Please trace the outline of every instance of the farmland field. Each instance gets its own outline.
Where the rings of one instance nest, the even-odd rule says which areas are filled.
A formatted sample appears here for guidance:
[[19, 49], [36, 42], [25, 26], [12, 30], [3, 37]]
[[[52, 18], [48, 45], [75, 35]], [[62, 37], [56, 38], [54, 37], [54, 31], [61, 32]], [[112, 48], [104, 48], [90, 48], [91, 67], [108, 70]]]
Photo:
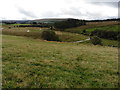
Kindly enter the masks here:
[[44, 41], [39, 39], [34, 39], [27, 37], [5, 35], [4, 35], [3, 36], [3, 42], [2, 40], [3, 46], [2, 45], [3, 51], [3, 55], [2, 59], [3, 63], [3, 74], [2, 72], [3, 80], [3, 88], [28, 88], [26, 87], [33, 88], [94, 88], [103, 88], [101, 87], [109, 88], [113, 88], [118, 87], [118, 52], [117, 48], [102, 46], [96, 45], [98, 46], [81, 44], [70, 43], [66, 43]]
[[[99, 23], [87, 23], [87, 25], [74, 28], [66, 29], [63, 33], [63, 31], [56, 30], [55, 33], [59, 36], [60, 40], [60, 42], [50, 41], [43, 40], [41, 37], [41, 33], [45, 30], [50, 30], [49, 28], [29, 27], [11, 27], [15, 25], [8, 26], [10, 25], [3, 25], [2, 36], [2, 80], [3, 88], [117, 88], [118, 86], [118, 49], [118, 41], [116, 40], [112, 40], [102, 39], [101, 37], [102, 43], [104, 45], [93, 45], [90, 40], [89, 40], [85, 42], [77, 43], [72, 43], [74, 42], [87, 39], [90, 38], [88, 37], [90, 36], [81, 34], [82, 30], [86, 29], [87, 32], [90, 32], [96, 29], [108, 30], [117, 31], [119, 26], [116, 22], [103, 22]], [[107, 47], [109, 46], [117, 46], [117, 47]], [[95, 26], [94, 24], [96, 24], [96, 28]]]
[[[104, 27], [104, 31], [105, 30], [109, 28], [109, 30], [113, 30], [115, 29], [115, 31], [118, 31], [118, 29], [120, 25], [119, 26], [120, 22], [113, 22], [109, 21], [111, 22], [107, 21], [105, 22], [88, 22], [86, 25], [78, 27], [67, 29], [65, 31], [77, 33], [81, 33], [83, 30], [87, 30], [89, 33], [89, 30], [92, 31], [96, 29], [97, 28], [102, 28], [103, 29]], [[113, 29], [111, 29], [111, 28], [112, 28]]]
[[120, 3], [116, 2], [119, 0], [114, 0], [104, 2], [92, 0], [88, 1], [89, 0], [24, 0], [1, 0], [0, 11], [1, 9], [0, 16], [0, 90], [13, 89], [23, 89], [27, 90], [36, 89], [51, 89], [60, 90], [65, 88], [65, 90], [78, 89], [99, 89], [111, 89], [120, 90], [120, 72], [119, 67], [120, 49], [120, 17], [118, 14]]
[[113, 25], [111, 26], [99, 27], [87, 29], [85, 30], [89, 32], [96, 30], [97, 29], [101, 30], [114, 31], [118, 32], [120, 30], [118, 30], [120, 27], [120, 25]]
[[[49, 30], [49, 28], [45, 28], [31, 27], [17, 28], [19, 27], [15, 28], [10, 28], [10, 29], [5, 27], [3, 31], [1, 32], [4, 34], [9, 35], [24, 36], [35, 38], [42, 39], [41, 36], [41, 32], [45, 30]], [[87, 36], [79, 34], [66, 32], [55, 31], [56, 33], [59, 37], [61, 41], [66, 42], [64, 41], [69, 42], [70, 42], [82, 40], [89, 38], [89, 36]], [[30, 32], [29, 33], [27, 32], [29, 29]]]
[[[7, 28], [10, 26], [4, 26], [4, 30], [1, 32], [4, 34], [9, 35], [24, 36], [33, 38], [37, 39], [35, 38], [39, 39], [43, 39], [41, 37], [41, 32], [45, 30], [49, 30], [49, 28], [45, 28], [33, 27], [23, 27], [25, 28], [21, 27], [17, 27]], [[65, 42], [73, 42], [87, 39], [90, 37], [82, 34], [80, 34], [68, 32], [55, 31], [58, 36], [59, 36], [60, 40], [60, 41]], [[112, 40], [102, 39], [103, 43], [103, 45], [108, 46], [118, 46], [118, 41], [114, 40]], [[107, 26], [110, 27], [112, 27], [111, 31], [112, 29], [113, 31], [113, 29], [117, 31], [118, 29], [119, 28], [115, 25], [111, 26]], [[79, 33], [83, 32], [80, 30], [80, 27], [79, 29], [75, 28], [74, 27], [73, 32], [77, 30], [81, 32]], [[90, 29], [92, 28], [88, 29], [87, 28], [87, 33], [88, 31], [90, 32], [92, 32], [90, 31], [94, 29], [96, 28]], [[91, 44], [91, 43], [89, 40], [88, 42], [84, 42], [85, 44], [88, 43], [86, 44]], [[107, 27], [106, 25], [104, 28], [108, 28]], [[28, 33], [27, 31], [29, 30], [30, 32]]]

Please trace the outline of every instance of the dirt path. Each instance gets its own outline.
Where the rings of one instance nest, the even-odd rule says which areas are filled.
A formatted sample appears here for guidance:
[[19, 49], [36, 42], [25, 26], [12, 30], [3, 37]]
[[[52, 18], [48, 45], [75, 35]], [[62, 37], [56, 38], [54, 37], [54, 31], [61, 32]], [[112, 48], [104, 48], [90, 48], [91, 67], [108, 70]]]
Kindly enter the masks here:
[[88, 41], [91, 39], [89, 38], [87, 39], [78, 41], [72, 42], [74, 43], [78, 43]]

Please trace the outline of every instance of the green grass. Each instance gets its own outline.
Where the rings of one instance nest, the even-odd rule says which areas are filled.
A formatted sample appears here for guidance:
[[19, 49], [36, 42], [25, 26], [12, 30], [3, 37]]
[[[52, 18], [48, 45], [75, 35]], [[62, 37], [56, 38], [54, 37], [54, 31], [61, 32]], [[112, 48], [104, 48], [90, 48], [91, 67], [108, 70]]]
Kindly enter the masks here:
[[[94, 24], [93, 24], [92, 26], [90, 23], [91, 26], [90, 26], [88, 25], [79, 27], [67, 29], [64, 31], [75, 33], [83, 33], [81, 32], [85, 29], [87, 34], [89, 35], [91, 32], [97, 29], [101, 30], [114, 31], [118, 32], [118, 30], [120, 27], [120, 25], [109, 25], [109, 24], [106, 26], [105, 27], [103, 23], [103, 26], [99, 26], [99, 22], [97, 26], [97, 28]], [[112, 40], [102, 39], [102, 42], [104, 46], [118, 46], [118, 41], [116, 40]], [[88, 41], [87, 42], [83, 42], [89, 44], [92, 42]], [[94, 27], [94, 28], [90, 28], [92, 27], [94, 26], [93, 25], [95, 26]], [[111, 23], [110, 22], [110, 24], [111, 24]], [[106, 25], [106, 24], [105, 23], [105, 25]]]
[[116, 40], [112, 40], [102, 39], [102, 42], [104, 46], [114, 46], [118, 47], [119, 46], [118, 43], [120, 43]]
[[116, 32], [120, 31], [118, 30], [120, 27], [120, 25], [116, 25], [106, 26], [100, 26], [92, 28], [93, 27], [87, 27], [87, 25], [85, 26], [78, 27], [67, 29], [64, 31], [75, 33], [79, 33], [80, 35], [83, 31], [84, 30], [88, 31], [86, 32], [88, 35], [93, 31], [97, 29], [101, 30], [114, 31], [118, 31]]
[[[12, 28], [10, 29], [4, 26], [4, 29], [2, 33], [8, 35], [24, 36], [31, 37], [37, 39], [35, 38], [40, 39], [41, 39], [41, 32], [45, 30], [49, 30], [49, 28], [45, 28], [33, 27], [18, 27]], [[56, 33], [59, 37], [61, 41], [66, 42], [72, 42], [77, 41], [84, 40], [90, 37], [88, 36], [87, 36], [80, 34], [67, 32], [55, 31]], [[103, 45], [108, 46], [118, 46], [118, 41], [116, 40], [112, 40], [102, 39], [102, 41]], [[102, 30], [103, 27], [105, 31], [105, 29], [108, 30], [115, 30], [117, 31], [119, 27], [118, 25], [114, 25], [110, 26], [101, 27]], [[81, 33], [82, 32], [82, 28], [81, 31], [79, 27], [75, 28], [73, 28], [69, 29], [73, 32], [79, 31], [77, 32]], [[86, 29], [88, 33], [89, 30], [89, 33], [94, 30], [98, 28], [91, 28], [93, 29], [89, 28], [91, 29]], [[89, 41], [83, 43], [90, 44], [92, 43]], [[27, 30], [31, 30], [30, 31], [28, 34]], [[100, 27], [98, 27], [99, 28], [100, 30]], [[107, 28], [109, 29], [106, 29]]]
[[59, 37], [61, 41], [66, 42], [72, 42], [77, 41], [84, 40], [90, 37], [88, 36], [87, 36], [80, 34], [73, 33], [67, 32], [55, 31], [56, 33]]
[[88, 30], [86, 31], [90, 32], [98, 28], [105, 30], [113, 30], [118, 31], [119, 26], [120, 27], [119, 23], [120, 24], [119, 22], [113, 22], [110, 21], [106, 22], [90, 22], [85, 25], [78, 27], [66, 29], [65, 31], [69, 32], [80, 33], [78, 34], [82, 33], [83, 30]]
[[[111, 46], [118, 47], [119, 46], [118, 42], [119, 43], [117, 40], [113, 40], [101, 39], [103, 47], [104, 46]], [[92, 45], [91, 41], [85, 41], [87, 42], [83, 42], [81, 43]]]
[[3, 44], [2, 48], [3, 50], [2, 54], [3, 72], [2, 71], [3, 79], [3, 88], [17, 88], [15, 87], [24, 88], [74, 88], [113, 88], [118, 87], [118, 49], [116, 48], [102, 46], [98, 46], [81, 44], [69, 43], [52, 42], [45, 41], [38, 39], [34, 39], [26, 37], [15, 36], [3, 35], [3, 39], [2, 44]]
[[99, 27], [86, 29], [86, 31], [91, 32], [97, 29], [101, 30], [114, 31], [118, 31], [116, 32], [120, 31], [118, 30], [120, 27], [120, 25], [113, 25], [111, 26]]
[[[20, 28], [16, 27], [17, 28], [10, 28], [12, 29], [5, 28], [2, 33], [8, 35], [9, 35], [24, 36], [33, 38], [37, 39], [35, 38], [39, 39], [43, 39], [41, 37], [41, 32], [45, 30], [48, 30], [48, 28], [44, 28], [30, 27], [25, 28], [24, 26], [24, 28]], [[65, 32], [55, 31], [56, 33], [59, 37], [61, 41], [66, 42], [72, 42], [77, 41], [84, 40], [90, 37], [88, 36], [87, 36], [80, 34], [75, 33]], [[111, 45], [115, 46], [118, 46], [118, 41], [112, 40], [102, 39], [102, 41], [103, 45], [108, 46], [113, 46]], [[85, 42], [83, 43], [92, 43], [89, 41]], [[28, 34], [27, 30], [31, 30], [30, 31]]]

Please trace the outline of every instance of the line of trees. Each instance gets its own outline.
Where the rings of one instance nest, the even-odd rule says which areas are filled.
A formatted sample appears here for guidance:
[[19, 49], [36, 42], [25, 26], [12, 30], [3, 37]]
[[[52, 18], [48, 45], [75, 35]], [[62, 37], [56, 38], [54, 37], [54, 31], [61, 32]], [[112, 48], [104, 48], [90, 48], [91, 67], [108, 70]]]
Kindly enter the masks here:
[[120, 18], [113, 18], [115, 19], [110, 19], [98, 20], [86, 20], [86, 22], [97, 22], [110, 21], [120, 21]]

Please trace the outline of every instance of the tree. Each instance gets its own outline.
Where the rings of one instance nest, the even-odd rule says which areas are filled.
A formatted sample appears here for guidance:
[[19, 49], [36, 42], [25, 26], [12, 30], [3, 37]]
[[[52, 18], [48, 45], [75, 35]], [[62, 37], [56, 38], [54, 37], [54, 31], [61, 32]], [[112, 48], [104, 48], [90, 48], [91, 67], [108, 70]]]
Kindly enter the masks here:
[[60, 41], [59, 38], [54, 31], [50, 30], [46, 30], [42, 32], [41, 36], [44, 40], [53, 41]]

